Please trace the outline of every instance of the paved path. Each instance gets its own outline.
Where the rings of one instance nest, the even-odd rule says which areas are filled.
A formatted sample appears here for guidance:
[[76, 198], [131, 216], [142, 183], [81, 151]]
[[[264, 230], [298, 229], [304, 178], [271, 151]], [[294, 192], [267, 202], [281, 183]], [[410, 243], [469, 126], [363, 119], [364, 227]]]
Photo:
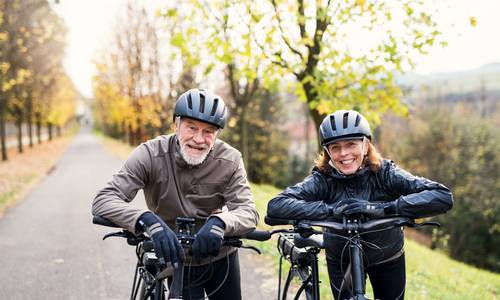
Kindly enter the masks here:
[[[131, 285], [135, 260], [134, 249], [119, 239], [100, 240], [109, 229], [91, 224], [90, 206], [95, 193], [121, 165], [122, 161], [106, 151], [95, 137], [87, 131], [79, 134], [58, 162], [55, 168], [28, 196], [6, 212], [0, 223], [0, 299], [128, 299]], [[265, 264], [251, 255], [242, 253], [241, 258], [242, 269], [243, 299], [255, 299], [264, 300], [273, 299], [274, 293], [268, 289], [272, 276], [259, 274], [265, 272]], [[143, 205], [143, 199], [136, 199], [133, 205]], [[142, 198], [142, 193], [137, 197]]]

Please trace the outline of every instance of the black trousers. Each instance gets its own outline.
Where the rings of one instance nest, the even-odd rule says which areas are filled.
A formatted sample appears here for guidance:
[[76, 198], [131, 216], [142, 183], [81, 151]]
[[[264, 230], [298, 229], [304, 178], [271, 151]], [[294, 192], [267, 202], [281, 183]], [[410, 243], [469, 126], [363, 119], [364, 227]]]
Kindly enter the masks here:
[[226, 257], [207, 265], [199, 266], [188, 266], [184, 267], [184, 276], [183, 281], [184, 285], [183, 292], [183, 299], [197, 300], [204, 299], [206, 294], [210, 300], [223, 300], [230, 299], [241, 300], [240, 272], [238, 252], [236, 251]]
[[[393, 260], [381, 264], [370, 266], [365, 269], [365, 281], [368, 274], [373, 288], [375, 299], [380, 300], [400, 300], [404, 299], [404, 295], [406, 279], [405, 270], [405, 258], [403, 253], [401, 256]], [[352, 298], [352, 287], [344, 281], [344, 273], [348, 268], [348, 262], [344, 262], [342, 271], [339, 261], [333, 261], [328, 259], [327, 264], [331, 288], [334, 296], [336, 300], [342, 300]]]

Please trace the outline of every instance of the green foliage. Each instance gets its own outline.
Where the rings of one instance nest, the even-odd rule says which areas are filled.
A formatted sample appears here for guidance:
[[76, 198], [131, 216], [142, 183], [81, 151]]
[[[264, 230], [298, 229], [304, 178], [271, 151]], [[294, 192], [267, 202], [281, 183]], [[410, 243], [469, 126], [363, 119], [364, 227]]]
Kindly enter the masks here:
[[[163, 15], [163, 21], [168, 24], [172, 23], [179, 24], [178, 29], [181, 38], [175, 38], [171, 44], [179, 51], [183, 66], [199, 71], [206, 76], [214, 70], [223, 70], [225, 82], [223, 95], [226, 103], [230, 106], [230, 119], [222, 138], [234, 146], [242, 153], [249, 177], [252, 181], [275, 183], [285, 176], [287, 144], [283, 131], [274, 125], [280, 118], [279, 113], [281, 104], [274, 91], [276, 81], [264, 79], [262, 71], [265, 65], [261, 60], [261, 52], [254, 40], [254, 25], [257, 19], [251, 19], [248, 12], [254, 4], [249, 1], [212, 1], [204, 4], [194, 0], [176, 4], [180, 13], [174, 16]], [[200, 16], [193, 20], [190, 15]], [[192, 57], [203, 58], [196, 61]]]
[[[500, 274], [496, 274], [469, 266], [451, 259], [441, 252], [428, 249], [410, 240], [406, 240], [405, 251], [407, 271], [407, 285], [405, 298], [418, 300], [433, 299], [459, 299], [463, 300], [474, 299], [496, 299], [500, 291]], [[281, 190], [268, 185], [262, 185], [252, 184], [251, 186], [254, 197], [261, 219], [258, 227], [262, 229], [269, 229], [270, 227], [264, 224], [263, 219], [265, 215], [268, 201], [278, 194]], [[263, 243], [253, 243], [262, 250], [266, 258], [274, 262], [275, 274], [278, 274], [278, 254], [276, 248], [276, 240]], [[321, 299], [333, 299], [329, 288], [324, 255], [320, 255]], [[369, 284], [367, 289], [369, 296], [374, 298]]]
[[[496, 271], [500, 271], [500, 254], [498, 250], [500, 246], [500, 203], [497, 198], [500, 193], [500, 139], [491, 120], [483, 118], [474, 113], [474, 107], [460, 107], [452, 111], [448, 108], [444, 109], [430, 109], [419, 112], [409, 125], [411, 130], [403, 134], [406, 138], [398, 138], [399, 145], [393, 148], [393, 152], [403, 165], [417, 174], [443, 183], [452, 190], [455, 202], [453, 209], [446, 214], [437, 217], [443, 226], [434, 232], [437, 246], [445, 248], [452, 257], [471, 264]], [[392, 143], [386, 139], [383, 143]]]
[[[266, 1], [250, 12], [257, 21], [256, 27], [261, 29], [256, 37], [266, 59], [271, 64], [265, 74], [281, 77], [292, 75], [297, 81], [296, 95], [309, 104], [311, 115], [318, 127], [325, 115], [337, 109], [354, 108], [365, 114], [373, 125], [379, 124], [381, 113], [391, 110], [400, 115], [407, 115], [407, 108], [400, 103], [401, 93], [399, 88], [394, 82], [392, 74], [410, 69], [416, 56], [424, 54], [441, 36], [427, 3], [410, 0], [400, 1], [302, 1]], [[362, 46], [352, 42], [362, 37], [363, 41]]]
[[[224, 132], [223, 139], [240, 150], [243, 148], [243, 140], [240, 133], [242, 132], [241, 127], [246, 124], [246, 130], [248, 137], [246, 167], [249, 180], [260, 183], [278, 184], [280, 179], [285, 178], [288, 166], [287, 156], [288, 146], [285, 132], [281, 130], [279, 125], [283, 120], [280, 114], [281, 106], [280, 100], [275, 98], [277, 96], [266, 92], [262, 94], [257, 94], [244, 113], [246, 123], [241, 122], [242, 114], [237, 112], [232, 114], [228, 126], [229, 128]], [[234, 110], [239, 110], [236, 106]]]

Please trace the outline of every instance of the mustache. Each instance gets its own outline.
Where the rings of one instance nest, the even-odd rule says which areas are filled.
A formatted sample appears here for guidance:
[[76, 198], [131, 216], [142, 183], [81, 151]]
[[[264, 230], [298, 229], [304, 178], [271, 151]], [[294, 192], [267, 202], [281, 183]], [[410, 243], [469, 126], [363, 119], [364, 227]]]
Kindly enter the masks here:
[[209, 148], [209, 145], [205, 143], [201, 144], [189, 143], [189, 142], [184, 145], [189, 146], [195, 148], [204, 150]]

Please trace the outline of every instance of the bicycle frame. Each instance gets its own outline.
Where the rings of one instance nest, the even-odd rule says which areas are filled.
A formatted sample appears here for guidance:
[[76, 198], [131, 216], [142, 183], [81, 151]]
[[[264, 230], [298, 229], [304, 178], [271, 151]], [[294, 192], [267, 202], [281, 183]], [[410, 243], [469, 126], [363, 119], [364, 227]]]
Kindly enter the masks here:
[[318, 258], [317, 256], [320, 251], [320, 247], [312, 247], [303, 248], [295, 246], [295, 235], [291, 233], [285, 233], [279, 235], [277, 246], [282, 258], [286, 258], [291, 264], [283, 289], [283, 293], [281, 296], [281, 270], [282, 260], [280, 260], [279, 286], [278, 291], [278, 299], [286, 300], [287, 292], [294, 277], [298, 276], [302, 283], [298, 290], [294, 299], [298, 299], [304, 291], [307, 300], [318, 300], [320, 296], [319, 287], [320, 282], [319, 277], [318, 262]]
[[[313, 226], [329, 229], [335, 234], [349, 239], [349, 249], [351, 260], [350, 264], [351, 272], [350, 277], [352, 284], [352, 289], [353, 295], [349, 300], [369, 300], [365, 295], [365, 287], [364, 270], [361, 241], [362, 241], [361, 235], [372, 231], [385, 230], [403, 226], [414, 227], [418, 227], [426, 225], [434, 225], [439, 226], [439, 224], [431, 222], [416, 223], [413, 219], [405, 217], [394, 217], [382, 219], [375, 219], [362, 222], [363, 217], [344, 218], [342, 223], [339, 222], [327, 221], [292, 220], [284, 219], [270, 218], [266, 216], [265, 223], [272, 226], [277, 225], [293, 225], [293, 230], [287, 231], [295, 234], [294, 238], [282, 243], [288, 246], [282, 247], [278, 244], [281, 256], [286, 258], [294, 265], [293, 255], [301, 256], [293, 253], [307, 253], [307, 251], [313, 249], [318, 252], [322, 248], [322, 244], [310, 240], [313, 234], [322, 235], [322, 232], [314, 229]], [[306, 293], [307, 299], [319, 300], [319, 276], [312, 279], [314, 288], [314, 292], [310, 296]], [[317, 252], [314, 256], [316, 261], [307, 262], [313, 269], [312, 274], [317, 274]], [[283, 300], [286, 300], [286, 292], [289, 282], [288, 277], [284, 290]], [[305, 290], [307, 289], [308, 279], [301, 278]], [[300, 296], [301, 291], [300, 288], [295, 299]], [[280, 296], [280, 291], [278, 291], [278, 300]], [[302, 248], [303, 251], [296, 250]]]
[[[103, 239], [114, 236], [126, 238], [129, 245], [136, 246], [137, 261], [131, 295], [131, 300], [141, 299], [164, 300], [167, 290], [169, 300], [177, 300], [182, 299], [183, 281], [184, 265], [182, 261], [178, 263], [179, 265], [173, 271], [172, 282], [168, 290], [164, 284], [165, 279], [171, 276], [166, 276], [159, 278], [160, 273], [165, 272], [163, 265], [162, 267], [154, 252], [153, 242], [143, 234], [135, 235], [130, 232], [123, 230], [124, 231], [106, 234]], [[244, 245], [241, 239], [247, 239], [259, 241], [269, 240], [272, 234], [267, 231], [253, 231], [242, 236], [224, 238], [223, 245], [249, 249], [253, 250], [260, 254], [260, 250], [252, 246]], [[176, 221], [177, 229], [177, 238], [183, 247], [190, 248], [193, 242], [195, 237], [192, 232], [194, 225], [194, 218], [188, 218], [178, 217]], [[95, 216], [92, 223], [109, 227], [120, 228], [119, 226], [108, 220], [99, 216]]]

